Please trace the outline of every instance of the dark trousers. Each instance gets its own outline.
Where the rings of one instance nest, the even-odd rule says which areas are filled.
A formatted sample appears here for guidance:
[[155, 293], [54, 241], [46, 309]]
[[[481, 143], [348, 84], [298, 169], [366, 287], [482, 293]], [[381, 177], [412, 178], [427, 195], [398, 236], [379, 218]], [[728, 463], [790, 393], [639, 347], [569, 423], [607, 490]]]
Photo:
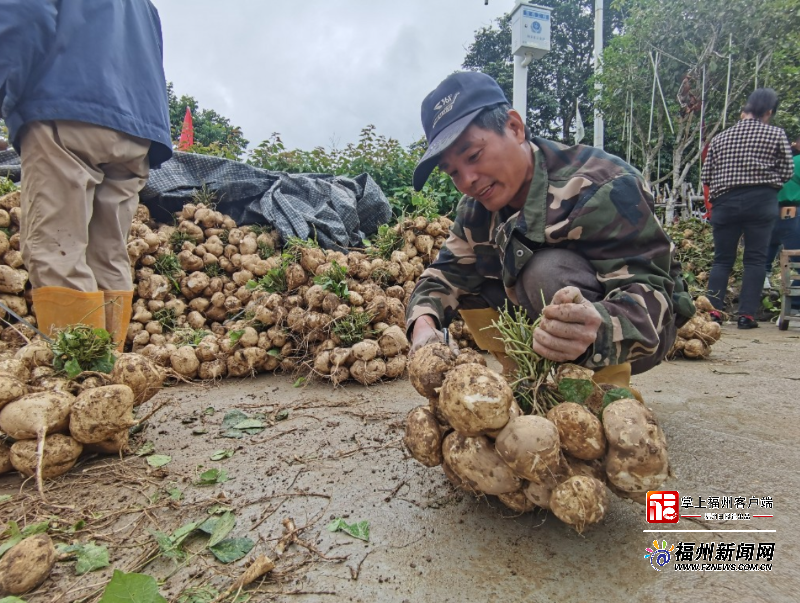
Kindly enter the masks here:
[[[786, 219], [778, 219], [775, 223], [773, 230], [767, 255], [767, 274], [771, 273], [773, 266], [775, 260], [781, 247], [786, 250], [796, 250], [800, 249], [800, 212], [794, 218]], [[800, 298], [792, 298], [792, 308], [796, 310], [800, 308]], [[800, 287], [800, 280], [793, 280], [792, 286]], [[792, 261], [800, 262], [800, 256], [792, 256]]]
[[[605, 298], [605, 289], [597, 279], [597, 272], [584, 257], [574, 252], [561, 249], [548, 248], [536, 251], [531, 259], [524, 267], [515, 286], [515, 292], [521, 306], [532, 320], [537, 319], [545, 305], [549, 303], [557, 291], [568, 286], [573, 286], [579, 289], [586, 300], [595, 303]], [[477, 309], [491, 307], [499, 310], [503, 309], [508, 298], [502, 282], [498, 280], [486, 280], [478, 296], [464, 296], [458, 301], [461, 308], [468, 309]], [[656, 353], [649, 357], [636, 360], [631, 363], [633, 374], [645, 372], [660, 363], [664, 358], [676, 339], [677, 328], [674, 322], [665, 326]]]
[[708, 296], [713, 306], [719, 310], [724, 310], [724, 302], [729, 278], [737, 255], [739, 240], [744, 236], [744, 272], [739, 300], [738, 314], [754, 316], [760, 304], [762, 287], [766, 274], [767, 252], [774, 224], [778, 217], [777, 190], [771, 187], [755, 186], [732, 189], [713, 200], [712, 224], [714, 244], [714, 260], [708, 284]]

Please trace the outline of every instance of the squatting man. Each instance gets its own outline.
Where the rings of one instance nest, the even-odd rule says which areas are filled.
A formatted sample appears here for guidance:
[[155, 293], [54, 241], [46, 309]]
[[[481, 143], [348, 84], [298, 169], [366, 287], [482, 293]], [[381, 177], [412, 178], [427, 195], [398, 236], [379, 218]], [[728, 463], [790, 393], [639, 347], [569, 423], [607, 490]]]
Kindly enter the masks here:
[[416, 285], [406, 312], [413, 353], [425, 344], [443, 340], [442, 330], [460, 313], [480, 348], [493, 353], [507, 370], [513, 366], [491, 324], [507, 301], [533, 318], [543, 317], [534, 335], [534, 352], [556, 362], [571, 362], [603, 372], [603, 380], [627, 387], [631, 375], [649, 370], [664, 358], [676, 338], [676, 330], [696, 312], [668, 238], [653, 214], [653, 200], [640, 173], [621, 159], [590, 146], [578, 145], [570, 147], [531, 135], [519, 113], [512, 109], [499, 85], [485, 73], [463, 72], [451, 75], [424, 99], [420, 113], [429, 148], [414, 171], [414, 186], [419, 192], [436, 166], [449, 175], [462, 195], [448, 240]]

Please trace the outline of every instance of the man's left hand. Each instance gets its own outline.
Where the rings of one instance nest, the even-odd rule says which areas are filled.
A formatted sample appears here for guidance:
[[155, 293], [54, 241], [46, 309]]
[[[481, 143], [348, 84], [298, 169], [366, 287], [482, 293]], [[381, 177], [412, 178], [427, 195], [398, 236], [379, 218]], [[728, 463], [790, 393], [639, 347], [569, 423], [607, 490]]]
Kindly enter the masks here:
[[596, 339], [599, 329], [603, 322], [600, 314], [593, 304], [585, 299], [576, 287], [566, 287], [556, 292], [551, 303], [543, 309], [541, 322], [535, 331], [533, 350], [542, 357], [558, 362], [569, 362], [581, 356]]

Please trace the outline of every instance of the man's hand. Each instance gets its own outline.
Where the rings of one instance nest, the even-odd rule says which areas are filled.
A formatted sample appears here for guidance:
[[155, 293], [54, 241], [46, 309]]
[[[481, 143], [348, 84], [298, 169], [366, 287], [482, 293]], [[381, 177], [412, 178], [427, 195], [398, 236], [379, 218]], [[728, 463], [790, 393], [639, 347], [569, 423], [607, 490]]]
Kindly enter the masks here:
[[[417, 350], [431, 343], [444, 343], [444, 334], [436, 328], [434, 321], [430, 316], [423, 316], [415, 321], [412, 333], [412, 339], [410, 349], [408, 355], [409, 360], [413, 357]], [[451, 340], [449, 346], [456, 356], [458, 353], [458, 348], [454, 341]]]
[[602, 323], [602, 317], [592, 303], [585, 300], [576, 287], [566, 287], [556, 292], [551, 303], [543, 309], [541, 322], [535, 331], [533, 350], [542, 357], [558, 362], [566, 362], [574, 360], [581, 356], [596, 339], [598, 331]]

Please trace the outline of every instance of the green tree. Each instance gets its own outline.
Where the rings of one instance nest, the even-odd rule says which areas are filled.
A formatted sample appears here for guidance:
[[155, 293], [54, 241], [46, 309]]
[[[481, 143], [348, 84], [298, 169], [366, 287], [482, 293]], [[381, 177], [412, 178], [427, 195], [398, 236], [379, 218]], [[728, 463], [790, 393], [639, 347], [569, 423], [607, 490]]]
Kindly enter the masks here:
[[343, 148], [327, 150], [320, 146], [311, 151], [297, 150], [287, 150], [279, 135], [275, 133], [256, 148], [248, 159], [248, 163], [263, 169], [293, 173], [324, 173], [347, 176], [355, 176], [365, 172], [373, 178], [390, 200], [395, 215], [413, 212], [421, 206], [435, 205], [441, 214], [451, 213], [461, 196], [448, 176], [437, 169], [433, 172], [420, 195], [414, 192], [411, 187], [414, 168], [424, 153], [425, 147], [422, 140], [404, 148], [397, 140], [377, 134], [372, 124], [362, 129], [357, 143], [350, 143]]
[[[570, 132], [575, 117], [576, 101], [578, 102], [587, 132], [591, 131], [594, 93], [590, 83], [593, 71], [594, 25], [594, 0], [553, 0], [545, 4], [551, 6], [551, 51], [542, 58], [534, 61], [528, 67], [528, 108], [526, 121], [534, 134], [568, 143], [574, 142]], [[513, 90], [513, 57], [511, 53], [510, 14], [496, 20], [496, 25], [477, 30], [462, 67], [487, 73], [497, 80], [511, 101]], [[620, 25], [619, 13], [610, 7], [610, 0], [606, 0], [605, 39], [609, 39]]]
[[249, 142], [244, 138], [240, 128], [232, 125], [229, 119], [219, 114], [212, 109], [200, 109], [198, 101], [193, 96], [183, 95], [179, 98], [175, 94], [171, 81], [167, 86], [168, 92], [170, 122], [172, 139], [176, 144], [180, 137], [183, 122], [187, 106], [191, 109], [194, 131], [194, 145], [189, 151], [205, 154], [215, 155], [232, 159], [240, 159], [244, 153]]
[[[601, 104], [607, 132], [613, 132], [623, 145], [617, 150], [623, 157], [629, 144], [633, 162], [640, 167], [647, 180], [660, 181], [652, 176], [660, 156], [665, 156], [669, 169], [660, 178], [676, 197], [685, 181], [696, 176], [701, 152], [700, 134], [702, 113], [704, 143], [725, 127], [736, 122], [747, 96], [756, 86], [774, 85], [783, 98], [797, 99], [800, 89], [797, 77], [798, 46], [790, 37], [800, 24], [797, 0], [669, 0], [617, 0], [616, 6], [625, 16], [622, 34], [614, 38], [604, 51], [601, 81], [603, 87]], [[783, 104], [775, 122], [779, 125], [798, 119], [785, 111], [789, 104]], [[664, 97], [662, 102], [657, 81], [654, 94], [654, 61], [658, 61], [658, 75]], [[727, 110], [725, 104], [729, 58], [731, 68]]]

